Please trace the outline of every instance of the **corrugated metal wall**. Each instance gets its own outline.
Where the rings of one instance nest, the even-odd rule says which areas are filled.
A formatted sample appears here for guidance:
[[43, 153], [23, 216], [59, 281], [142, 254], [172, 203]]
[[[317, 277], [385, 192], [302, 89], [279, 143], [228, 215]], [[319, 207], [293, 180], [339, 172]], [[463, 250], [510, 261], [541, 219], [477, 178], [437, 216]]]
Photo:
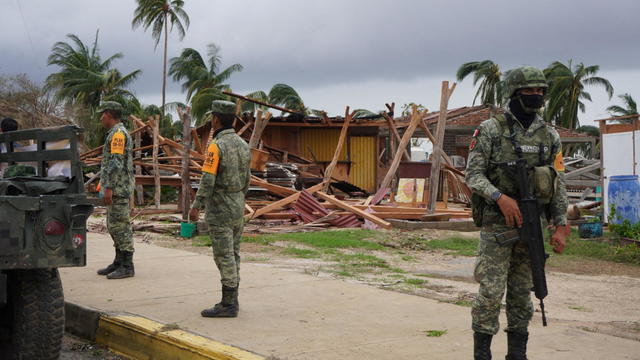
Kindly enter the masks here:
[[352, 164], [350, 177], [352, 183], [372, 193], [376, 191], [376, 138], [367, 136], [368, 137], [350, 137], [350, 152]]
[[[309, 159], [314, 159], [309, 149], [310, 148], [315, 156], [317, 161], [331, 161], [333, 157], [338, 141], [340, 133], [340, 129], [302, 129], [300, 143], [304, 156]], [[345, 144], [341, 154], [339, 160], [343, 161], [347, 160], [347, 148], [348, 144]]]
[[[350, 182], [370, 192], [375, 192], [376, 188], [376, 137], [370, 136], [350, 136], [345, 145], [339, 158], [340, 162], [348, 160], [347, 153], [349, 153], [351, 163], [350, 178]], [[310, 149], [312, 150], [317, 160], [326, 162], [331, 161], [337, 145], [340, 133], [340, 129], [301, 129], [300, 146], [305, 157], [309, 159], [313, 159]]]

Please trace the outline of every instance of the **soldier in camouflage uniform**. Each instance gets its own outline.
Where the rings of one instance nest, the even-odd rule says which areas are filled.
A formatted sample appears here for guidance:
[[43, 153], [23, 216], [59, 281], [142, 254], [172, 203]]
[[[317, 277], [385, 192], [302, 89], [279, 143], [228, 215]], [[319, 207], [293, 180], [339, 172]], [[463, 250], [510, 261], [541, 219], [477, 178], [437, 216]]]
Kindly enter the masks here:
[[240, 257], [239, 252], [244, 223], [245, 196], [248, 190], [250, 181], [250, 164], [251, 156], [249, 147], [243, 139], [236, 134], [232, 126], [236, 107], [232, 102], [218, 100], [212, 102], [213, 127], [215, 131], [213, 141], [208, 145], [206, 158], [202, 169], [203, 174], [190, 215], [193, 221], [197, 221], [199, 210], [205, 210], [205, 219], [209, 228], [215, 262], [220, 272], [222, 287], [222, 301], [214, 306], [201, 312], [202, 317], [236, 317], [239, 310], [238, 295]]
[[134, 276], [133, 255], [134, 251], [129, 202], [132, 193], [134, 180], [134, 172], [132, 156], [132, 140], [127, 130], [120, 121], [123, 110], [122, 104], [112, 101], [103, 101], [98, 109], [101, 114], [101, 121], [104, 127], [109, 130], [103, 148], [103, 156], [101, 167], [100, 191], [107, 209], [107, 224], [108, 230], [113, 240], [116, 254], [113, 263], [102, 269], [98, 270], [98, 275], [106, 275], [108, 279], [120, 279]]
[[472, 307], [472, 327], [474, 331], [474, 359], [491, 359], [490, 345], [492, 338], [499, 330], [498, 320], [502, 299], [506, 290], [506, 302], [508, 345], [507, 360], [526, 359], [526, 346], [528, 338], [528, 326], [534, 311], [530, 296], [532, 281], [528, 247], [520, 242], [505, 244], [499, 242], [495, 235], [522, 226], [522, 217], [517, 203], [518, 193], [514, 169], [505, 163], [518, 159], [510, 136], [512, 127], [515, 134], [515, 140], [522, 147], [524, 157], [530, 167], [530, 185], [547, 217], [541, 223], [552, 222], [555, 229], [551, 238], [551, 244], [557, 254], [563, 251], [568, 230], [566, 216], [567, 202], [560, 137], [554, 128], [544, 123], [539, 114], [542, 107], [547, 86], [544, 74], [538, 69], [526, 66], [512, 70], [505, 77], [505, 95], [508, 99], [508, 109], [502, 114], [485, 121], [476, 129], [471, 144], [465, 180], [473, 191], [473, 203], [474, 221], [482, 228], [474, 276], [481, 286]]

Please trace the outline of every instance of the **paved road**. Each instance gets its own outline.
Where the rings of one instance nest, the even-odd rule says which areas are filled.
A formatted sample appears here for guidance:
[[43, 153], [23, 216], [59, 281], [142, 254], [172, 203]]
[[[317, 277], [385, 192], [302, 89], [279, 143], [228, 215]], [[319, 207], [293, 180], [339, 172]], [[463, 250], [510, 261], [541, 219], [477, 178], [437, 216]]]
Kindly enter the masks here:
[[[264, 355], [273, 355], [290, 360], [356, 360], [365, 359], [388, 360], [428, 358], [446, 360], [467, 360], [472, 352], [472, 336], [469, 308], [336, 279], [316, 277], [264, 264], [244, 263], [241, 268], [242, 278], [240, 295], [241, 311], [237, 319], [205, 319], [200, 316], [200, 310], [210, 306], [220, 299], [218, 272], [211, 256], [202, 255], [140, 243], [136, 243], [136, 277], [114, 281], [95, 275], [96, 269], [112, 260], [114, 243], [107, 235], [91, 233], [88, 240], [88, 264], [86, 268], [64, 268], [61, 272], [67, 301], [106, 311], [137, 314], [167, 324], [171, 324], [216, 340]], [[531, 329], [530, 358], [556, 360], [597, 359], [638, 359], [639, 342], [586, 331], [558, 318], [550, 311], [549, 315], [553, 325], [546, 328], [541, 327], [540, 314], [536, 313]], [[501, 331], [493, 342], [494, 357], [498, 358], [506, 353], [506, 335]], [[427, 337], [426, 330], [448, 330], [442, 337]], [[637, 317], [637, 312], [628, 314], [631, 319]], [[506, 323], [502, 314], [502, 324]]]
[[60, 360], [98, 360], [96, 359], [105, 360], [124, 360], [125, 358], [116, 355], [103, 347], [83, 340], [67, 334], [63, 340], [63, 348]]

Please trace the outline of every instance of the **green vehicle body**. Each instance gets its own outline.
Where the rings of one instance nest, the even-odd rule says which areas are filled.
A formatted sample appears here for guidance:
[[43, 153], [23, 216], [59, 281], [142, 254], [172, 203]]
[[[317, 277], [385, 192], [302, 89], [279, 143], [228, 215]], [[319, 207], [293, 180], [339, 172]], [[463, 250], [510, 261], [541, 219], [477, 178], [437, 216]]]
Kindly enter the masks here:
[[[0, 162], [8, 165], [4, 178], [0, 180], [0, 327], [6, 338], [0, 339], [0, 349], [16, 357], [54, 358], [59, 350], [58, 338], [63, 333], [64, 317], [64, 303], [61, 285], [57, 268], [86, 266], [86, 221], [94, 209], [85, 196], [82, 168], [78, 147], [78, 138], [83, 129], [73, 126], [62, 126], [51, 128], [22, 130], [0, 134], [0, 142], [8, 151], [0, 153]], [[64, 168], [65, 176], [48, 177], [51, 165], [56, 163]], [[39, 307], [41, 312], [38, 318], [29, 318], [30, 314], [22, 312], [26, 305]], [[27, 142], [33, 144], [25, 151], [13, 151], [14, 147]], [[28, 176], [12, 176], [24, 169], [30, 170]], [[32, 345], [47, 341], [48, 346]], [[34, 327], [40, 328], [40, 332], [28, 331]], [[38, 290], [38, 295], [24, 293]], [[20, 319], [27, 324], [16, 324]], [[39, 339], [34, 334], [39, 334], [43, 335]], [[52, 298], [48, 302], [43, 298]]]

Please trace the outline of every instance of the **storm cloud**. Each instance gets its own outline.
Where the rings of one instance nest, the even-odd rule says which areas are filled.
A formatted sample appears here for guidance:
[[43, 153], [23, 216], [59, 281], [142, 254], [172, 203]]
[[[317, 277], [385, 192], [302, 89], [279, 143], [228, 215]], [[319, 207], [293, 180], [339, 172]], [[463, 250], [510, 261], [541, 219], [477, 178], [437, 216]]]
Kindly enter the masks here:
[[[381, 109], [384, 102], [420, 102], [434, 106], [438, 103], [439, 80], [453, 80], [458, 66], [467, 61], [491, 59], [506, 69], [524, 64], [543, 67], [556, 60], [601, 65], [601, 75], [611, 80], [617, 94], [627, 92], [640, 96], [637, 37], [640, 31], [637, 15], [640, 11], [640, 2], [629, 0], [607, 1], [570, 1], [556, 0], [520, 1], [506, 0], [484, 1], [353, 0], [297, 1], [232, 1], [187, 0], [185, 8], [191, 19], [191, 25], [184, 40], [180, 41], [175, 33], [170, 34], [169, 57], [177, 56], [183, 47], [193, 47], [204, 53], [208, 43], [214, 42], [222, 48], [223, 64], [241, 63], [246, 69], [231, 78], [230, 83], [236, 91], [268, 90], [274, 83], [285, 82], [300, 90], [308, 105], [337, 112], [345, 105]], [[26, 73], [39, 82], [55, 69], [46, 66], [46, 59], [53, 44], [72, 32], [88, 43], [93, 40], [96, 30], [100, 31], [100, 46], [103, 57], [120, 51], [126, 56], [115, 65], [124, 72], [142, 68], [143, 74], [133, 88], [146, 102], [159, 99], [162, 48], [155, 49], [149, 32], [130, 29], [135, 2], [131, 0], [95, 1], [91, 0], [4, 0], [0, 41], [0, 73]], [[609, 102], [602, 90], [592, 88], [595, 103], [588, 105], [587, 118], [601, 115]], [[466, 79], [452, 99], [453, 105], [469, 105], [473, 98], [471, 79]], [[169, 83], [170, 100], [185, 100], [177, 84]]]

